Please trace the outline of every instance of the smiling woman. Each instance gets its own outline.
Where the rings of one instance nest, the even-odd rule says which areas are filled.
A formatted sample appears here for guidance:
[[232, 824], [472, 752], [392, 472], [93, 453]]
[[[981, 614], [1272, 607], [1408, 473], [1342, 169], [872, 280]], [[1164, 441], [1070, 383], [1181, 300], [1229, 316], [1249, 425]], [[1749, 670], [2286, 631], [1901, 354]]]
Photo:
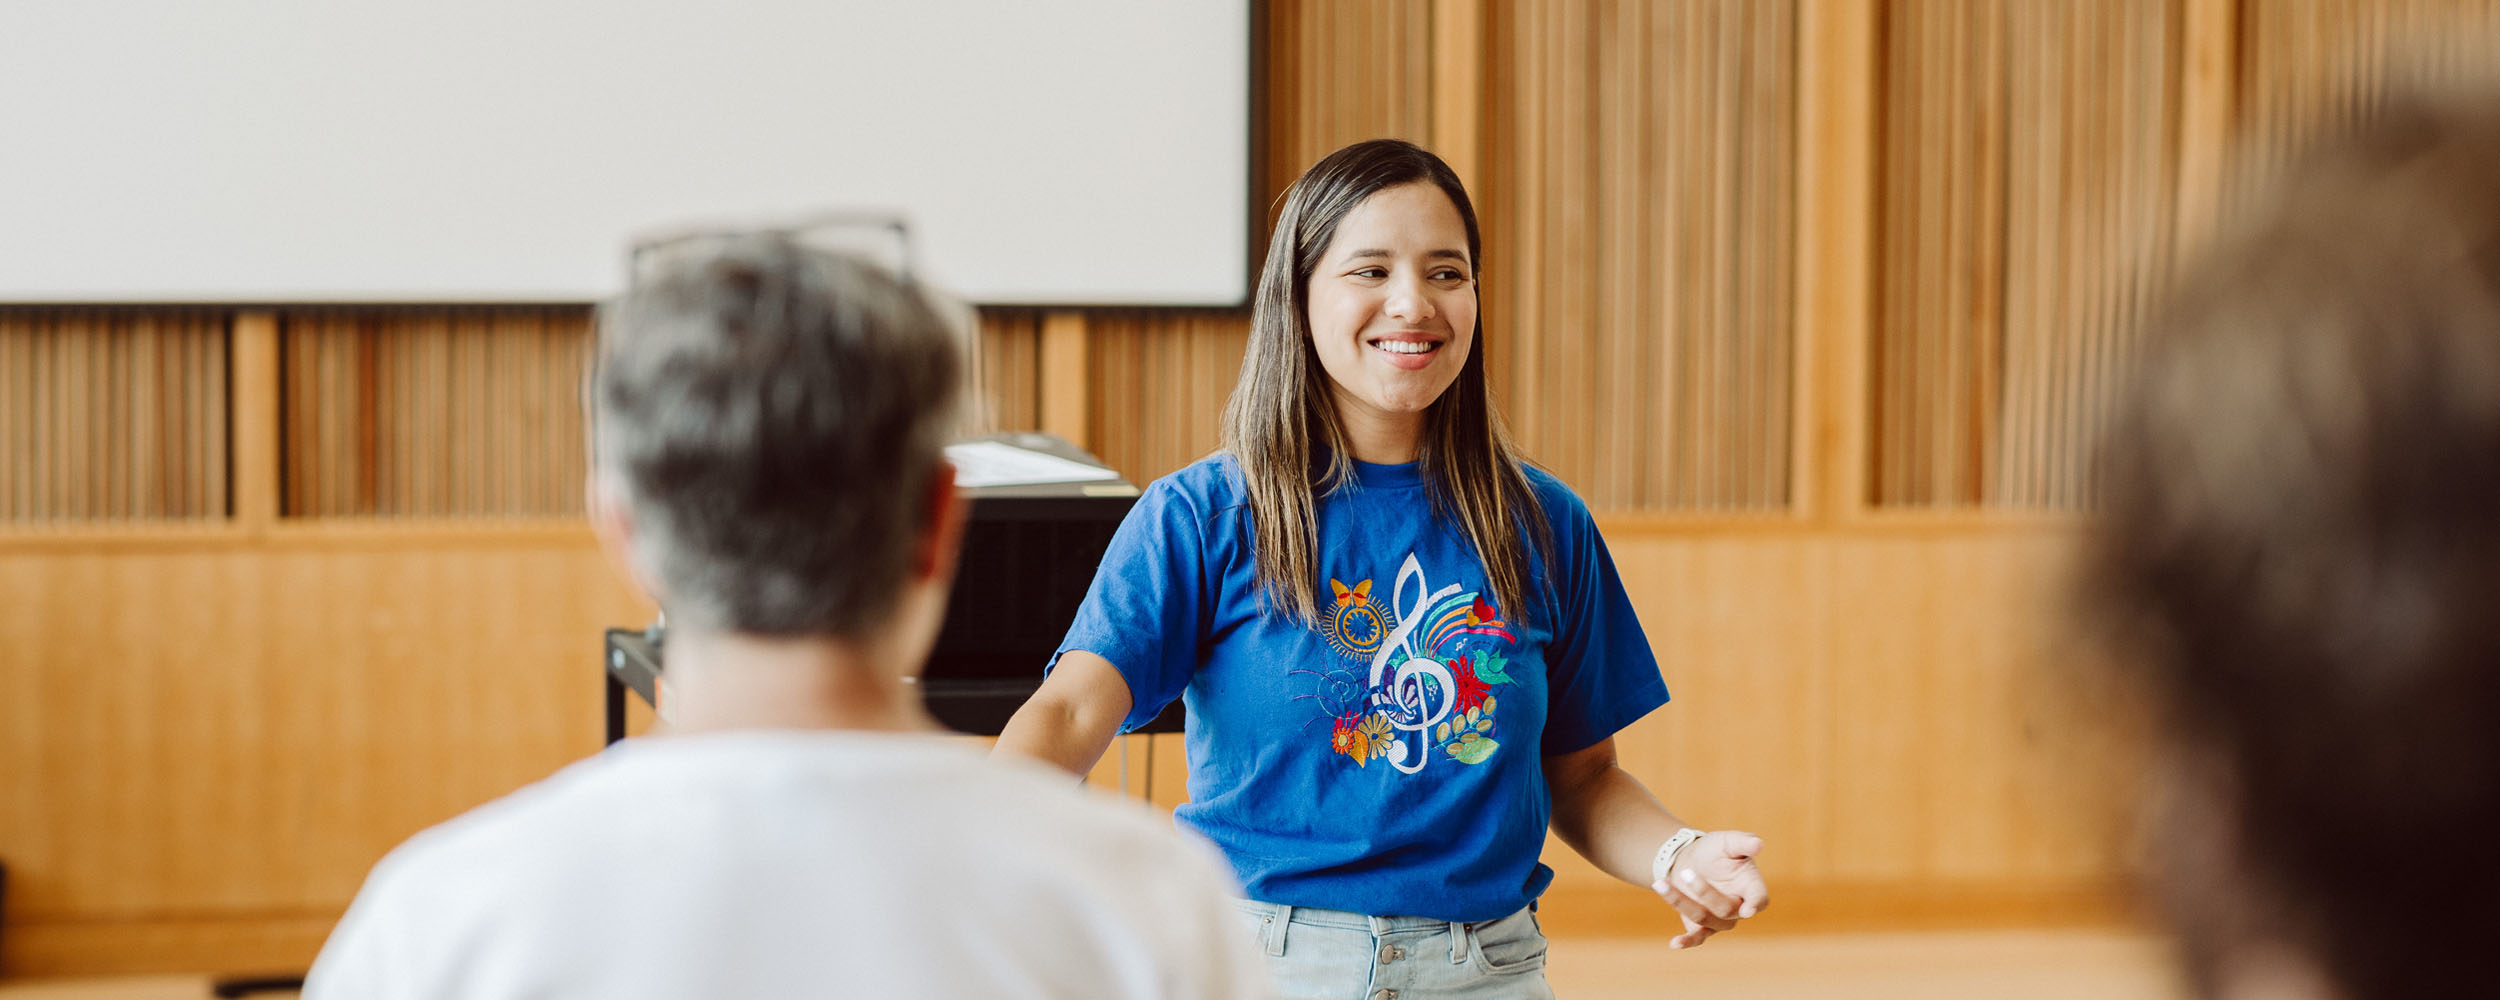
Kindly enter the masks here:
[[1119, 728], [1141, 725], [1186, 693], [1191, 800], [1174, 815], [1224, 851], [1247, 894], [1239, 907], [1285, 997], [1410, 993], [1452, 997], [1545, 997], [1545, 940], [1530, 909], [1554, 875], [1539, 859], [1549, 828], [1608, 873], [1655, 889], [1686, 921], [1673, 946], [1696, 945], [1768, 903], [1754, 835], [1689, 829], [1616, 764], [1612, 735], [1667, 700], [1656, 662], [1586, 505], [1565, 486], [1520, 458], [1489, 403], [1477, 285], [1482, 245], [1469, 195], [1439, 157], [1405, 142], [1378, 140], [1342, 148], [1314, 165], [1288, 191], [1257, 289], [1249, 345], [1222, 426], [1224, 450], [1150, 486], [1121, 526], [1044, 685], [1010, 723], [998, 746], [1084, 773]]

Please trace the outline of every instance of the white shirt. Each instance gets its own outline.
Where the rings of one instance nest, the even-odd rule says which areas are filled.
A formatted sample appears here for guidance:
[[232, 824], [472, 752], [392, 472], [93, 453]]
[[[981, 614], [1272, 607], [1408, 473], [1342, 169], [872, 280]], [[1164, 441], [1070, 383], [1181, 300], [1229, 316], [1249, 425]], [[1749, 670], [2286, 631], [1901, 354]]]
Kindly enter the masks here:
[[1213, 998], [1268, 995], [1252, 939], [1225, 898], [1238, 892], [1214, 852], [1139, 805], [1080, 790], [1066, 774], [928, 736], [783, 731], [633, 739], [409, 840], [378, 864], [309, 973], [308, 998], [955, 997]]

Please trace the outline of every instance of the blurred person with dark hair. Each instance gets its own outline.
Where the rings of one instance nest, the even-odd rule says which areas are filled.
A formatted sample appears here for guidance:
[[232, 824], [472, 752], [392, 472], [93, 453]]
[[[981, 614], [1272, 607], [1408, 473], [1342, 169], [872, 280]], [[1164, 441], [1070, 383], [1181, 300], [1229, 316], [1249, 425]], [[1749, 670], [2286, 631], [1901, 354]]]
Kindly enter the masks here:
[[2152, 804], [2157, 886], [2199, 989], [2208, 996], [2413, 997], [2481, 995], [2489, 987], [2481, 949], [2500, 939], [2500, 872], [2488, 845], [2500, 822], [2500, 100], [2401, 103], [2315, 154], [2282, 189], [2280, 201], [2189, 279], [2151, 345], [2104, 448], [2109, 494], [2090, 546], [2091, 598], [2156, 710], [2162, 738]]
[[961, 359], [938, 300], [880, 268], [778, 235], [754, 233], [661, 245], [630, 290], [602, 310], [590, 403], [593, 433], [590, 517], [603, 544], [669, 615], [667, 735], [633, 739], [413, 838], [378, 864], [311, 972], [311, 997], [707, 997], [819, 995], [973, 997], [1235, 997], [1266, 989], [1224, 903], [1232, 888], [1216, 856], [1136, 805], [1091, 797], [1043, 766], [996, 760], [939, 732], [908, 680], [927, 656], [943, 616], [965, 509], [941, 449], [953, 423]]

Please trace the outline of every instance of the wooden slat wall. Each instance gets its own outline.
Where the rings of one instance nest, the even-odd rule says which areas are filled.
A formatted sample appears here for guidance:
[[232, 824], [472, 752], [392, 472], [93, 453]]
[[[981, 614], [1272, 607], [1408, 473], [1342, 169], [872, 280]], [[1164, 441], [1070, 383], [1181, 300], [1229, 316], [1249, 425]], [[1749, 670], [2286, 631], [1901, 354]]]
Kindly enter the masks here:
[[282, 513], [291, 517], [544, 518], [578, 515], [585, 469], [579, 390], [591, 340], [585, 309], [462, 308], [458, 309], [303, 311], [283, 314], [281, 334], [283, 469]]
[[2242, 108], [2243, 161], [2233, 203], [2242, 209], [2264, 193], [2265, 186], [2306, 143], [2357, 124], [2398, 89], [2500, 85], [2500, 4], [2487, 0], [2243, 0], [2239, 89]]
[[[1432, 98], [1432, 3], [1427, 0], [1367, 0], [1361, 3], [1331, 3], [1324, 0], [1276, 0], [1268, 5], [1268, 144], [1263, 183], [1264, 225], [1272, 224], [1278, 196], [1307, 165], [1347, 143], [1377, 137], [1399, 137], [1430, 145]], [[1141, 311], [1099, 315], [1087, 323], [1093, 374], [1087, 387], [1053, 387], [1087, 393], [1090, 449], [1135, 483], [1145, 483], [1193, 462], [1216, 447], [1218, 418], [1239, 368], [1248, 332], [1247, 314], [1179, 311]]]
[[[1790, 472], [1794, 25], [1792, 4], [1607, 2], [1483, 6], [1403, 1], [1359, 4], [1277, 3], [1270, 5], [1269, 200], [1317, 157], [1355, 140], [1390, 135], [1433, 145], [1434, 73], [1427, 46], [1437, 17], [1481, 16], [1489, 42], [1482, 68], [1494, 105], [1486, 109], [1484, 176], [1470, 179], [1486, 229], [1485, 322], [1495, 395], [1528, 452], [1607, 510], [1778, 510], [1787, 504]], [[1240, 317], [1143, 312], [1093, 321], [1092, 448], [1139, 483], [1207, 454], [1248, 331]], [[1132, 422], [1141, 399], [1178, 406]], [[1581, 182], [1601, 178], [1602, 198], [1583, 198]], [[1461, 165], [1474, 159], [1472, 147], [1442, 151]], [[1663, 44], [1677, 59], [1651, 58]]]
[[0, 524], [145, 522], [220, 519], [228, 513], [226, 380], [227, 316], [194, 310], [17, 309], [0, 312]]
[[1029, 430], [1039, 427], [1039, 396], [1038, 369], [1039, 315], [1027, 310], [983, 310], [979, 338], [981, 367], [977, 374], [978, 422], [987, 428], [999, 430]]
[[1218, 417], [1237, 377], [1247, 335], [1247, 320], [1219, 313], [1115, 314], [1089, 320], [1087, 331], [1095, 371], [1094, 454], [1141, 484], [1198, 460], [1216, 449]]
[[1603, 510], [1780, 510], [1789, 503], [1794, 270], [1795, 8], [1793, 2], [1549, 0], [1492, 6], [1488, 166], [1478, 193], [1488, 241], [1484, 295], [1489, 363], [1500, 400], [1526, 450]]
[[1872, 501], [1881, 506], [2079, 509], [2088, 495], [2089, 450], [2107, 405], [2110, 370], [2124, 359], [2171, 264], [2177, 177], [2180, 62], [2179, 13], [2173, 0], [2125, 0], [2088, 4], [2005, 4], [1987, 0], [1898, 0], [1887, 7], [1879, 200], [1877, 313], [1872, 394]]

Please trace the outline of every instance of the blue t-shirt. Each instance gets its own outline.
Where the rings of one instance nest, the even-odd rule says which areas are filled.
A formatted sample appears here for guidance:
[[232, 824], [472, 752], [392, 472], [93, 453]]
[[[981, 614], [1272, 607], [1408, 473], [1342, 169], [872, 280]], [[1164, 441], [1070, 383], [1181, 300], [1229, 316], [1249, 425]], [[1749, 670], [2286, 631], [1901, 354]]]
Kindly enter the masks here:
[[1318, 626], [1264, 608], [1255, 571], [1253, 529], [1240, 476], [1230, 456], [1216, 455], [1153, 483], [1117, 531], [1061, 650], [1087, 649], [1118, 667], [1135, 697], [1126, 728], [1142, 725], [1185, 695], [1190, 800], [1175, 817], [1222, 848], [1251, 897], [1273, 903], [1456, 921], [1485, 921], [1517, 911], [1541, 895], [1553, 872], [1538, 861], [1552, 807], [1542, 759], [1591, 747], [1668, 699], [1654, 656], [1583, 502], [1548, 474], [1526, 471], [1554, 535], [1553, 563], [1532, 556], [1528, 613], [1498, 606], [1464, 531], [1434, 515], [1417, 466], [1356, 464], [1357, 482], [1316, 499]]

